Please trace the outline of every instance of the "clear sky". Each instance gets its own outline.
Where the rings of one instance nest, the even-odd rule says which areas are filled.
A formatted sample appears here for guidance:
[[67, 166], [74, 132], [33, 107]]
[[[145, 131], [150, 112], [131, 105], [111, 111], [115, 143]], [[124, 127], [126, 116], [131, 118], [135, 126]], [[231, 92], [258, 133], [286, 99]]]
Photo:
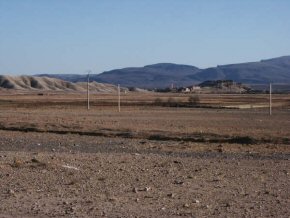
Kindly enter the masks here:
[[252, 61], [286, 55], [290, 55], [290, 0], [0, 0], [0, 74], [70, 73], [83, 73], [90, 68], [95, 73], [100, 73], [106, 70], [131, 66], [140, 66], [162, 62], [168, 62], [193, 65], [202, 68], [225, 64]]

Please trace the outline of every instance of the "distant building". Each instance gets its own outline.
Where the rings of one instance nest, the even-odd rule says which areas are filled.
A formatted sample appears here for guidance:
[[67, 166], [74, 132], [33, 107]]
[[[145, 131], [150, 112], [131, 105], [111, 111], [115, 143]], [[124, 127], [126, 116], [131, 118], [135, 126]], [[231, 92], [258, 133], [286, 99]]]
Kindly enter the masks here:
[[187, 93], [191, 91], [190, 88], [187, 87], [183, 89], [182, 92]]
[[201, 89], [201, 87], [199, 86], [194, 85], [187, 88], [191, 89], [189, 90], [192, 92], [200, 91]]
[[201, 87], [193, 85], [194, 86], [182, 87], [178, 88], [178, 90], [176, 91], [183, 93], [184, 93], [199, 92], [201, 89]]

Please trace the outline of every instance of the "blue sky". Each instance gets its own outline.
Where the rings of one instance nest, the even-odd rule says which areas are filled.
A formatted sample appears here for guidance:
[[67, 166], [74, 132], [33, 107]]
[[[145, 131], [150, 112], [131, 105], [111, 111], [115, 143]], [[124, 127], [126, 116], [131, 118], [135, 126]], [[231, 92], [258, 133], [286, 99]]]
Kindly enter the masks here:
[[0, 0], [0, 74], [11, 74], [62, 73], [83, 73], [89, 69], [96, 73], [100, 73], [107, 70], [131, 66], [140, 66], [162, 62], [168, 62], [193, 65], [202, 68], [225, 64], [252, 61], [286, 55], [290, 55], [290, 0], [285, 0]]

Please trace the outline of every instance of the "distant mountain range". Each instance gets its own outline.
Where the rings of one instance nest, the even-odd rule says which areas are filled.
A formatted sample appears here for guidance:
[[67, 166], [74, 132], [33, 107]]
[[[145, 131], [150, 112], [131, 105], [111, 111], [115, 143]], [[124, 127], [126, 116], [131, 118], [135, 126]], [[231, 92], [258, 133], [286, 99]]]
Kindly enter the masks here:
[[[155, 88], [163, 88], [168, 87], [172, 84], [179, 87], [183, 86], [187, 86], [200, 83], [207, 80], [235, 80], [233, 81], [249, 84], [264, 84], [272, 82], [275, 83], [290, 83], [290, 55], [256, 62], [225, 65], [219, 65], [215, 67], [204, 69], [200, 69], [194, 66], [168, 63], [162, 63], [144, 66], [145, 67], [133, 67], [113, 70], [104, 72], [100, 74], [96, 74], [90, 75], [90, 80], [100, 82], [102, 83], [119, 84], [124, 87]], [[87, 75], [63, 74], [40, 74], [39, 76], [43, 76], [56, 78], [72, 82], [83, 82], [87, 80]]]

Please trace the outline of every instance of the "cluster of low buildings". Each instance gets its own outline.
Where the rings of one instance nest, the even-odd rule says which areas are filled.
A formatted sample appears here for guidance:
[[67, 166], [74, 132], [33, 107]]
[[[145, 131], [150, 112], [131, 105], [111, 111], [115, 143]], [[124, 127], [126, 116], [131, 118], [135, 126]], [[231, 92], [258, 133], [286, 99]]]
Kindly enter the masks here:
[[186, 87], [182, 87], [177, 89], [178, 92], [187, 93], [193, 93], [201, 91], [201, 87], [197, 85], [191, 85], [193, 86]]
[[169, 89], [168, 87], [168, 91], [174, 92], [185, 93], [194, 93], [209, 92], [242, 92], [246, 91], [246, 87], [240, 83], [235, 82], [232, 80], [214, 80], [210, 81], [206, 81], [197, 85], [193, 85], [185, 87], [180, 87], [178, 88], [173, 86], [173, 83]]

